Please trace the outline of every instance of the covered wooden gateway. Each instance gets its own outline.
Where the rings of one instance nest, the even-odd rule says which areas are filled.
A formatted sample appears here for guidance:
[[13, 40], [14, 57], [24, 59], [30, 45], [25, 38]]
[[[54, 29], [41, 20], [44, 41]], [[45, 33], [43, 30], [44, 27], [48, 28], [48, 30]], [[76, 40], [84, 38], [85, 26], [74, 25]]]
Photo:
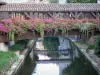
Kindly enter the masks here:
[[19, 13], [24, 15], [30, 18], [30, 17], [41, 18], [55, 18], [53, 19], [58, 18], [70, 18], [74, 19], [79, 18], [79, 19], [86, 18], [93, 19], [91, 18], [99, 19], [100, 17], [100, 4], [94, 3], [86, 3], [88, 4], [84, 3], [80, 4], [81, 3], [69, 3], [67, 4], [9, 4], [1, 5], [0, 8], [0, 19], [5, 18], [9, 18]]
[[[83, 18], [92, 19], [100, 19], [100, 4], [94, 3], [80, 3], [82, 4], [78, 3], [70, 3], [66, 4], [5, 4], [0, 6], [0, 19], [9, 18], [19, 16], [19, 20], [21, 17], [21, 15], [23, 15], [27, 18], [50, 18], [54, 19], [61, 18], [76, 19], [85, 19]], [[33, 37], [35, 37], [30, 33], [28, 33], [22, 36], [23, 37], [19, 36], [21, 37], [16, 37], [16, 40], [23, 39], [26, 37], [26, 38]], [[0, 42], [3, 42], [8, 40], [6, 35], [4, 36], [5, 35], [1, 35], [0, 38]]]

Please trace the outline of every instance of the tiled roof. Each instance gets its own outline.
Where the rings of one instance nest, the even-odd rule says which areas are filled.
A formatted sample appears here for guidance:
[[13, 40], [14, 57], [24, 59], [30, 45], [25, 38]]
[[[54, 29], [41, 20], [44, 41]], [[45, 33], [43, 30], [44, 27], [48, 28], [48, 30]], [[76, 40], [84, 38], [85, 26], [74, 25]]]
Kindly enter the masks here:
[[94, 3], [69, 3], [67, 4], [8, 4], [0, 6], [0, 11], [100, 11], [100, 4]]
[[0, 5], [5, 5], [6, 3], [7, 2], [0, 1]]

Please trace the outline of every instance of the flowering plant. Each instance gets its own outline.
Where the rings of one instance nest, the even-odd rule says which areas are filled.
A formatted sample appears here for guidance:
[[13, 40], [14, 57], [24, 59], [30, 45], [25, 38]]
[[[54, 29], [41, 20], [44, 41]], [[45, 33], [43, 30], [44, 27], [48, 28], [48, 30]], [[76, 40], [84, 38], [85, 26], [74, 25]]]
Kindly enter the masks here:
[[1, 30], [9, 34], [9, 40], [12, 41], [14, 40], [14, 33], [15, 35], [14, 29], [13, 20], [11, 19], [3, 19], [2, 21], [1, 19], [2, 25], [0, 25], [1, 26]]
[[44, 35], [44, 31], [48, 33], [54, 32], [54, 35], [59, 32], [59, 29], [62, 33], [62, 35], [65, 34], [65, 35], [67, 34], [68, 36], [68, 31], [74, 29], [78, 29], [82, 32], [87, 33], [89, 33], [87, 32], [92, 30], [93, 32], [93, 29], [98, 28], [99, 30], [100, 25], [97, 26], [98, 23], [99, 25], [100, 21], [100, 20], [88, 19], [80, 19], [82, 20], [76, 19], [57, 19], [47, 18], [43, 19], [39, 18], [41, 19], [37, 18], [26, 19], [24, 18], [19, 20], [16, 16], [15, 18], [7, 19], [5, 19], [1, 20], [0, 26], [0, 30], [1, 32], [5, 32], [5, 33], [9, 34], [9, 38], [10, 40], [14, 40], [14, 38], [15, 34], [19, 36], [20, 36], [28, 32], [28, 30], [33, 31], [35, 35], [35, 32], [41, 33], [40, 34], [42, 38]]

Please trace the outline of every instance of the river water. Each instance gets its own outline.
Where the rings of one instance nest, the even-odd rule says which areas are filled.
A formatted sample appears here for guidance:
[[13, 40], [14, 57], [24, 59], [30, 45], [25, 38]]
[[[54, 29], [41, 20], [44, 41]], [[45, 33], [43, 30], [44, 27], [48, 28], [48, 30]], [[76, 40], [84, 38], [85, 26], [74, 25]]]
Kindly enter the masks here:
[[[31, 55], [25, 59], [25, 62], [23, 66], [17, 75], [98, 75], [96, 71], [95, 70], [84, 56], [79, 52], [77, 48], [72, 48], [73, 46], [68, 39], [60, 37], [50, 39], [50, 36], [49, 38], [44, 38], [44, 40], [46, 39], [46, 41], [43, 41], [41, 38], [38, 39], [36, 43], [34, 54], [35, 54], [34, 59], [34, 61], [32, 55], [33, 53], [29, 54]], [[41, 50], [40, 52], [37, 50]], [[54, 47], [56, 48], [53, 48]], [[53, 49], [50, 49], [51, 48]], [[44, 51], [45, 50], [47, 51]], [[52, 51], [49, 51], [50, 50]], [[67, 51], [64, 51], [65, 50]]]

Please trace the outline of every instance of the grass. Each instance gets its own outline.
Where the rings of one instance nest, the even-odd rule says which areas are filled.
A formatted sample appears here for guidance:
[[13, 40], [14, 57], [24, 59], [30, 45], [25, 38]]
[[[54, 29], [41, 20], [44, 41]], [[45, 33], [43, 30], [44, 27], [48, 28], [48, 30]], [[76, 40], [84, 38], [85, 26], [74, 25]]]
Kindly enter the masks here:
[[15, 54], [11, 52], [1, 52], [0, 50], [0, 72], [8, 63], [9, 65], [9, 60], [10, 62], [11, 58], [15, 59], [16, 58], [16, 54]]

